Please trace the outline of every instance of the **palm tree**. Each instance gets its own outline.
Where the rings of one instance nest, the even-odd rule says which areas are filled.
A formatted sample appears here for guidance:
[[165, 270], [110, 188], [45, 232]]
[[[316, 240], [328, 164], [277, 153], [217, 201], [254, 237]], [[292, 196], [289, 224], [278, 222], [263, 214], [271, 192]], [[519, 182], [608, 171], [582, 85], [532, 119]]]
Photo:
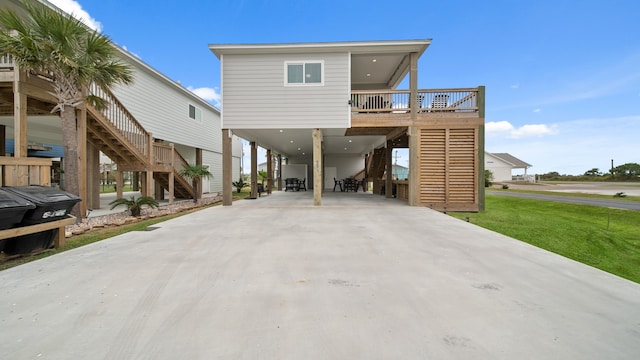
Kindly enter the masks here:
[[195, 196], [194, 197], [194, 202], [198, 203], [197, 202], [199, 194], [199, 184], [201, 179], [213, 176], [206, 166], [202, 165], [194, 165], [188, 164], [190, 165], [185, 165], [180, 174], [180, 175], [192, 180], [194, 191]]
[[118, 206], [123, 205], [127, 207], [130, 212], [132, 216], [136, 217], [140, 215], [142, 207], [145, 205], [152, 208], [157, 208], [160, 204], [153, 197], [145, 196], [138, 197], [137, 200], [133, 195], [130, 199], [120, 198], [114, 200], [109, 203], [111, 206], [110, 210]]
[[[49, 74], [52, 78], [53, 91], [58, 103], [51, 112], [59, 112], [61, 117], [64, 158], [65, 190], [79, 196], [79, 180], [78, 147], [75, 109], [87, 101], [98, 107], [104, 107], [104, 100], [82, 93], [92, 82], [107, 89], [118, 83], [129, 84], [133, 79], [131, 68], [117, 59], [115, 47], [107, 37], [89, 28], [71, 15], [50, 8], [37, 1], [23, 0], [22, 4], [27, 11], [27, 16], [20, 16], [12, 10], [0, 10], [0, 24], [3, 28], [0, 32], [0, 51], [11, 54], [15, 63], [23, 70]], [[80, 218], [78, 205], [72, 212]]]

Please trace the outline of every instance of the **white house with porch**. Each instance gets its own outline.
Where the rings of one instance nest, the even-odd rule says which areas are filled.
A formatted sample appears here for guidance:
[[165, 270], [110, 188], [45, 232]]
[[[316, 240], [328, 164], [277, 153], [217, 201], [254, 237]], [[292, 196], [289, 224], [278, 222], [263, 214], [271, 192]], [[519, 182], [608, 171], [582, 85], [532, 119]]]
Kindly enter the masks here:
[[[287, 169], [281, 163], [285, 157], [288, 164], [307, 165], [307, 187], [313, 189], [313, 203], [321, 206], [323, 190], [334, 187], [331, 179], [353, 177], [372, 184], [373, 192], [390, 198], [394, 187], [398, 189], [398, 197], [407, 201], [410, 205], [427, 206], [437, 209], [477, 211], [483, 208], [484, 200], [484, 87], [437, 89], [418, 89], [418, 60], [431, 43], [430, 39], [379, 41], [277, 44], [213, 44], [208, 47], [220, 59], [223, 141], [233, 133], [251, 142], [252, 197], [257, 197], [257, 146], [266, 148], [268, 158], [276, 157], [280, 168]], [[393, 148], [409, 148], [411, 161], [408, 180], [393, 182], [391, 169]], [[231, 150], [229, 142], [223, 149], [223, 203], [231, 206]], [[406, 77], [409, 84], [409, 89], [397, 89]], [[268, 169], [270, 185], [274, 184], [273, 169]]]
[[[485, 152], [485, 169], [490, 170], [493, 175], [493, 181], [499, 182], [510, 181], [516, 179], [529, 181], [534, 177], [527, 175], [527, 169], [531, 167], [532, 165], [525, 162], [508, 153], [493, 153]], [[524, 171], [514, 175], [514, 170], [521, 170]]]

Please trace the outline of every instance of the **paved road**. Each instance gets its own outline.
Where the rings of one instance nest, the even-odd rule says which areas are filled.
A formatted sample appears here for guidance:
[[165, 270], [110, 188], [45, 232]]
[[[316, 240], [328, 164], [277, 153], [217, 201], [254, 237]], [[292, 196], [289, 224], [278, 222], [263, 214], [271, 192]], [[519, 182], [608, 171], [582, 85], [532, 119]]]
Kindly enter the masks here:
[[0, 359], [308, 359], [590, 359], [640, 359], [640, 285], [427, 208], [409, 207], [402, 201], [359, 193], [327, 193], [322, 207], [312, 207], [312, 192], [279, 192], [253, 200], [240, 201], [229, 207], [215, 206], [154, 225], [153, 231], [127, 233], [0, 272]]
[[486, 190], [486, 194], [515, 197], [543, 200], [555, 201], [568, 203], [589, 205], [631, 210], [640, 211], [640, 202], [610, 199], [602, 199], [579, 197], [564, 196], [556, 195], [538, 194], [514, 192], [510, 192]]

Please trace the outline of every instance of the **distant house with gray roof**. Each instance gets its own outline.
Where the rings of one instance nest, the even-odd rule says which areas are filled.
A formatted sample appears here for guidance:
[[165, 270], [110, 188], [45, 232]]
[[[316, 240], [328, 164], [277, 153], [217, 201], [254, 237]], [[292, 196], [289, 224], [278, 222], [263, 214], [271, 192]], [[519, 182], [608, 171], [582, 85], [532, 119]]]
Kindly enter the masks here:
[[[526, 174], [528, 168], [532, 167], [532, 165], [508, 153], [493, 153], [485, 152], [485, 169], [491, 171], [493, 175], [493, 181], [499, 182], [506, 181], [510, 181], [514, 180], [514, 177], [520, 177], [527, 180], [530, 176]], [[523, 170], [523, 173], [514, 174], [514, 170]]]

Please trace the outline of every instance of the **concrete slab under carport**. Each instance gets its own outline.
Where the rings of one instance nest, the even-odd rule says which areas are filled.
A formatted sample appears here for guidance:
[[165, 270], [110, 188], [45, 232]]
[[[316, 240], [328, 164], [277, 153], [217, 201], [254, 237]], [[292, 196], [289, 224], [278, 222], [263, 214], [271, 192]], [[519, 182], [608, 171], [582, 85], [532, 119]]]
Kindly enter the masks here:
[[637, 359], [640, 352], [640, 285], [425, 208], [405, 206], [403, 202], [369, 194], [325, 193], [322, 207], [311, 206], [312, 193], [277, 192], [259, 199], [238, 201], [232, 206], [210, 208], [156, 225], [154, 231], [129, 233], [0, 272], [0, 354], [5, 358], [96, 359], [254, 359], [259, 358], [312, 359]]

